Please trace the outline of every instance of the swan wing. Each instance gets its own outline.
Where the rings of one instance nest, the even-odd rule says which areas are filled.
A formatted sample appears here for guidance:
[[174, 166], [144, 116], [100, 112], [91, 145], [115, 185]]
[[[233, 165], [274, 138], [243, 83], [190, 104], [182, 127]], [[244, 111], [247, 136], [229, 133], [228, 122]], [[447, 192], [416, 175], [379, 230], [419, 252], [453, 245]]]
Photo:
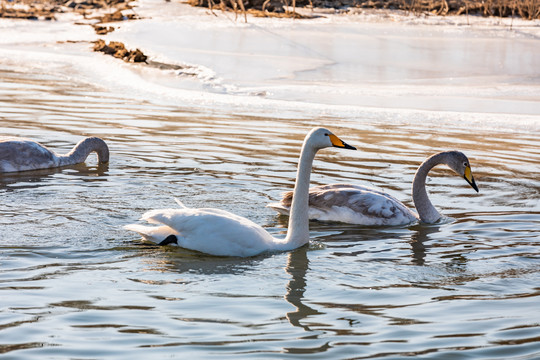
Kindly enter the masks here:
[[[332, 184], [318, 186], [311, 188], [309, 194], [309, 202], [310, 208], [309, 213], [310, 219], [314, 219], [324, 221], [335, 221], [363, 225], [402, 225], [410, 223], [417, 219], [416, 215], [402, 203], [394, 197], [381, 191], [365, 186], [345, 184]], [[273, 209], [281, 213], [289, 212], [292, 194], [285, 193], [283, 198], [279, 204], [271, 204]]]
[[[177, 235], [179, 246], [189, 249], [198, 251], [212, 255], [223, 256], [252, 256], [272, 248], [274, 238], [260, 226], [249, 220], [226, 211], [217, 209], [196, 209], [184, 208], [182, 209], [167, 209], [153, 210], [144, 214], [142, 219], [152, 224], [159, 224], [162, 229], [154, 231], [162, 236], [158, 238], [154, 237], [154, 241], [159, 242], [169, 235], [173, 234]], [[128, 229], [137, 231], [142, 229], [128, 224]], [[172, 229], [170, 233], [166, 233], [166, 228]]]
[[58, 164], [58, 159], [54, 153], [42, 145], [34, 141], [25, 138], [3, 137], [0, 140], [0, 172], [14, 172], [41, 169], [56, 167]]

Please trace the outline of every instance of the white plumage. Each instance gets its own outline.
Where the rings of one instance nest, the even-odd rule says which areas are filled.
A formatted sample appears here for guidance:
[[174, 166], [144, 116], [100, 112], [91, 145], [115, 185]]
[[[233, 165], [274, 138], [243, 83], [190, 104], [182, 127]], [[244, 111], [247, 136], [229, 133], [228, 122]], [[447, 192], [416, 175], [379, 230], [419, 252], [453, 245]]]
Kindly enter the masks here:
[[176, 236], [178, 246], [208, 254], [224, 256], [251, 256], [270, 249], [277, 249], [274, 238], [259, 225], [245, 218], [223, 210], [210, 208], [186, 208], [182, 209], [163, 209], [147, 211], [141, 218], [151, 224], [157, 224], [162, 226], [149, 226], [134, 224], [128, 225], [124, 228], [140, 233], [147, 240], [159, 243], [171, 234]]
[[141, 219], [156, 226], [134, 224], [125, 226], [125, 229], [140, 233], [146, 239], [164, 245], [175, 241], [179, 246], [208, 254], [220, 256], [236, 256], [243, 257], [256, 255], [265, 251], [285, 251], [297, 248], [309, 242], [308, 195], [310, 174], [313, 160], [317, 151], [322, 148], [334, 146], [341, 148], [353, 149], [328, 130], [323, 128], [315, 128], [307, 135], [304, 141], [300, 156], [294, 192], [295, 198], [291, 205], [291, 216], [286, 237], [282, 239], [275, 238], [264, 229], [250, 220], [223, 210], [208, 208], [188, 208], [179, 203], [184, 208], [178, 209], [168, 209], [152, 210], [145, 213]]

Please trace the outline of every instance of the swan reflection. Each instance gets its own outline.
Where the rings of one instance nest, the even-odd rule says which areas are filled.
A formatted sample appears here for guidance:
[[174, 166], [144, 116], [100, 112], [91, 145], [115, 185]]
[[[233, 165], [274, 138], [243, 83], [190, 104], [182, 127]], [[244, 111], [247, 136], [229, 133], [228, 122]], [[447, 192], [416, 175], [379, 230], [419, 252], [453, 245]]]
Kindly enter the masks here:
[[309, 260], [307, 254], [309, 248], [305, 246], [288, 254], [287, 263], [285, 270], [291, 277], [286, 287], [287, 291], [284, 297], [287, 302], [288, 302], [296, 308], [295, 310], [287, 313], [286, 316], [290, 324], [296, 327], [301, 327], [307, 331], [311, 330], [308, 325], [304, 325], [300, 322], [309, 316], [323, 314], [317, 310], [310, 307], [304, 303], [304, 295], [307, 286], [306, 281], [306, 275], [309, 268]]

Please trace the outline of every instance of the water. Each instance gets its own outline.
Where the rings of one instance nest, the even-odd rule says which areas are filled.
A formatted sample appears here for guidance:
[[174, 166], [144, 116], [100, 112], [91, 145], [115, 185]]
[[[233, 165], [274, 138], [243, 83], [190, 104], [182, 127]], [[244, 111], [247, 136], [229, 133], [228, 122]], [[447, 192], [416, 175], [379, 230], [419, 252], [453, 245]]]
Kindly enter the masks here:
[[[67, 61], [27, 63], [3, 59], [0, 68], [0, 131], [4, 134], [30, 137], [65, 153], [83, 136], [102, 136], [111, 148], [111, 162], [99, 167], [93, 155], [86, 163], [68, 168], [0, 176], [0, 352], [9, 359], [50, 358], [230, 358], [369, 358], [534, 359], [540, 357], [540, 261], [540, 131], [536, 115], [422, 111], [413, 108], [393, 111], [374, 108], [321, 110], [317, 105], [288, 105], [251, 97], [180, 101], [140, 90], [88, 79]], [[228, 210], [257, 222], [276, 236], [284, 235], [288, 221], [264, 207], [293, 186], [299, 148], [307, 130], [316, 125], [326, 125], [347, 142], [359, 148], [357, 152], [326, 149], [317, 154], [311, 183], [353, 182], [383, 188], [411, 207], [410, 186], [417, 165], [435, 151], [456, 148], [468, 155], [480, 191], [477, 195], [464, 181], [443, 167], [432, 170], [428, 186], [432, 201], [448, 219], [441, 224], [383, 228], [311, 222], [311, 244], [287, 253], [265, 254], [248, 259], [213, 257], [174, 247], [161, 248], [142, 243], [137, 236], [122, 229], [123, 225], [134, 222], [146, 209], [174, 207], [174, 196], [193, 207], [209, 206]], [[121, 65], [120, 71], [128, 72], [129, 65]]]

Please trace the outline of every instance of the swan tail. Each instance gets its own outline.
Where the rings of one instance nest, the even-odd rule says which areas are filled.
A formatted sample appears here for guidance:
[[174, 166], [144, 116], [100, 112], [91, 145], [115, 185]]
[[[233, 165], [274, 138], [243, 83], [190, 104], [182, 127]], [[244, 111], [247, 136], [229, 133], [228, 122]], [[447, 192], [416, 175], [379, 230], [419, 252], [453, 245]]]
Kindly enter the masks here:
[[279, 214], [288, 216], [290, 211], [290, 208], [283, 205], [284, 204], [278, 203], [271, 203], [266, 206], [268, 207], [279, 213]]
[[186, 221], [189, 221], [192, 210], [190, 209], [154, 209], [156, 210], [151, 210], [144, 213], [141, 219], [151, 224], [155, 224], [168, 227], [175, 232], [173, 233], [178, 235], [179, 231], [173, 229], [181, 229]]
[[139, 234], [146, 240], [158, 243], [164, 240], [167, 236], [172, 235], [178, 235], [178, 232], [166, 225], [160, 226], [149, 226], [137, 224], [130, 224], [123, 227], [126, 230], [135, 232]]
[[185, 209], [189, 208], [181, 202], [178, 198], [174, 198], [175, 202], [182, 208]]
[[156, 209], [144, 213], [141, 219], [153, 225], [130, 224], [123, 227], [124, 229], [138, 233], [145, 239], [156, 243], [160, 243], [169, 236], [172, 235], [180, 236], [179, 230], [175, 230], [174, 225], [171, 221], [171, 217], [175, 217], [176, 212], [182, 212], [182, 210], [174, 209]]

